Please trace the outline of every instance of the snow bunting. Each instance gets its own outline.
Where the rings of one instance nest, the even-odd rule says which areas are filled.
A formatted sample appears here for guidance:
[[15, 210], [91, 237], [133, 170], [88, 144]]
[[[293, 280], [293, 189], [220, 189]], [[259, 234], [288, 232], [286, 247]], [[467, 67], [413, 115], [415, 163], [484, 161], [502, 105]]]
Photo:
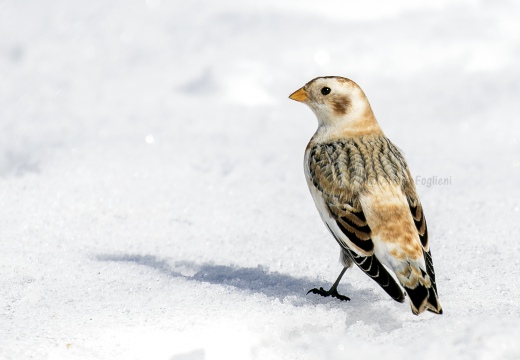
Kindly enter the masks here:
[[319, 127], [306, 148], [304, 165], [308, 186], [323, 221], [341, 247], [340, 259], [344, 267], [330, 290], [312, 289], [308, 292], [349, 301], [349, 297], [338, 294], [337, 287], [346, 270], [354, 263], [381, 286], [393, 299], [400, 302], [404, 301], [403, 291], [388, 270], [392, 270], [410, 298], [411, 310], [416, 315], [428, 310], [441, 315], [442, 310], [437, 294], [434, 271], [425, 218], [410, 171], [400, 151], [383, 133], [364, 93], [356, 83], [346, 78], [332, 76], [313, 79], [300, 89], [291, 94], [289, 98], [307, 104], [317, 116]]

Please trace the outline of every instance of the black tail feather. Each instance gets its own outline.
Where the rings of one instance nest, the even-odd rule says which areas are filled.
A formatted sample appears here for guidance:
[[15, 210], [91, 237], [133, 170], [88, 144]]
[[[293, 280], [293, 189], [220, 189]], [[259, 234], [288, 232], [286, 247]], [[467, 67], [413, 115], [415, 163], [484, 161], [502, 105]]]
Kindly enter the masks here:
[[412, 304], [412, 307], [415, 314], [418, 314], [423, 306], [424, 301], [428, 298], [429, 294], [428, 290], [424, 285], [420, 284], [417, 285], [419, 286], [417, 286], [413, 289], [406, 287], [405, 288], [408, 295]]
[[423, 311], [426, 310], [439, 314], [443, 313], [442, 309], [439, 304], [437, 296], [433, 283], [432, 282], [432, 287], [427, 288], [423, 284], [419, 284], [413, 289], [405, 287], [407, 294], [409, 295], [412, 306], [412, 310], [415, 315], [417, 315]]

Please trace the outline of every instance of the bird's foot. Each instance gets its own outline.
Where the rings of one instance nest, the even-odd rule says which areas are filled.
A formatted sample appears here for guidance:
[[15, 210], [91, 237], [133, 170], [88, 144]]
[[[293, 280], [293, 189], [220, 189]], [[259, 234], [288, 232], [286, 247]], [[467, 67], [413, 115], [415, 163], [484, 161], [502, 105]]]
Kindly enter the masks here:
[[318, 294], [324, 297], [330, 297], [328, 296], [334, 297], [342, 301], [349, 301], [350, 299], [351, 298], [345, 296], [338, 293], [336, 288], [331, 288], [331, 289], [327, 291], [320, 287], [319, 289], [315, 288], [311, 289], [306, 293], [308, 294], [312, 292], [314, 294]]

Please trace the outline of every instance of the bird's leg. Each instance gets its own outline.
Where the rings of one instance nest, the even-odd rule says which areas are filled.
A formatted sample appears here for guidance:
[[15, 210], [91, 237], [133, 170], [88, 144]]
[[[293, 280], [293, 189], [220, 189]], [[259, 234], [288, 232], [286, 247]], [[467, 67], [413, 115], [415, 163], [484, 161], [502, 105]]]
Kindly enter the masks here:
[[324, 290], [321, 286], [319, 289], [315, 288], [312, 289], [307, 292], [307, 294], [311, 293], [318, 294], [324, 297], [328, 297], [331, 296], [343, 301], [348, 301], [351, 299], [347, 297], [338, 293], [337, 291], [337, 287], [340, 283], [341, 279], [348, 267], [344, 267], [337, 279], [330, 289], [328, 291]]

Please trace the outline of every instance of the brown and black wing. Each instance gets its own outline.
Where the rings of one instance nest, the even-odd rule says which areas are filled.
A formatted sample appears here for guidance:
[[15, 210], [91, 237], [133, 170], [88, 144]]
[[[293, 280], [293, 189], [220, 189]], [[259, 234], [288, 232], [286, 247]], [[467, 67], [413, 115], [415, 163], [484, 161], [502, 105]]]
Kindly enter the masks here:
[[428, 303], [433, 309], [427, 307], [428, 310], [441, 314], [442, 314], [442, 309], [439, 303], [436, 284], [435, 273], [429, 242], [427, 226], [426, 221], [422, 207], [418, 200], [408, 197], [408, 202], [413, 219], [416, 226], [423, 250], [423, 255], [426, 267], [426, 271], [431, 281], [431, 287], [427, 288], [420, 284], [414, 289], [405, 289], [409, 295], [411, 300], [418, 309], [426, 297]]
[[[341, 233], [339, 234], [327, 224], [329, 230], [340, 245], [345, 253], [351, 258], [358, 267], [380, 285], [390, 297], [399, 302], [403, 302], [405, 298], [401, 288], [378, 259], [374, 253], [374, 245], [371, 236], [371, 230], [366, 221], [362, 211], [352, 212], [345, 211], [337, 212], [333, 211], [329, 205], [330, 213]], [[349, 240], [343, 240], [344, 236]]]
[[[309, 185], [314, 187], [324, 202], [324, 208], [318, 207], [321, 212], [327, 212], [323, 216], [327, 227], [343, 250], [354, 262], [364, 272], [374, 280], [395, 300], [400, 302], [404, 302], [404, 295], [400, 287], [375, 255], [374, 250], [374, 244], [372, 240], [372, 232], [367, 222], [361, 206], [357, 198], [355, 186], [359, 179], [357, 179], [356, 164], [348, 160], [348, 150], [341, 144], [327, 144], [314, 147], [310, 150], [308, 164], [309, 168]], [[324, 217], [329, 217], [333, 221], [329, 222]]]

